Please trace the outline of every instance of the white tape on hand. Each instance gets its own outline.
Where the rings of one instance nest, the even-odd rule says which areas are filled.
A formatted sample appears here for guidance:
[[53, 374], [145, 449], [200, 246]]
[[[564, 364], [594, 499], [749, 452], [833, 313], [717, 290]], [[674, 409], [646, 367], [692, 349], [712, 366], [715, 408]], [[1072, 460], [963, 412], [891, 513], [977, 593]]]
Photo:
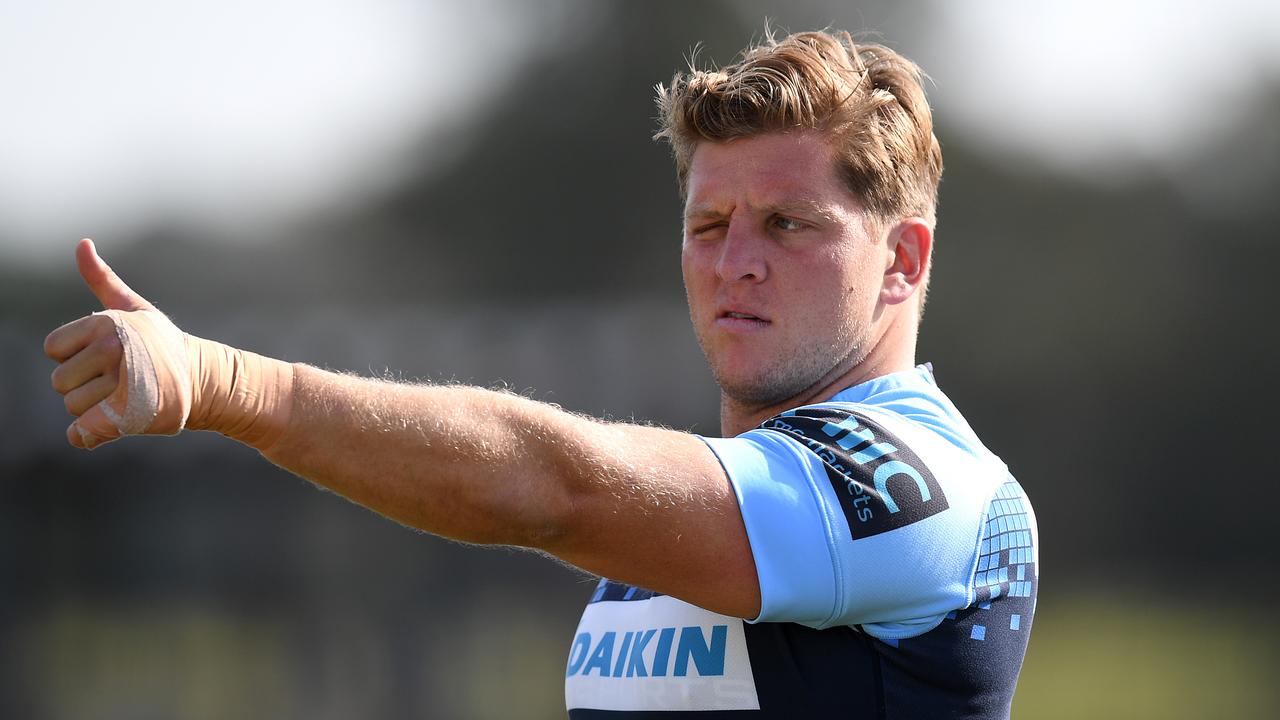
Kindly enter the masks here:
[[174, 435], [186, 428], [219, 432], [264, 451], [282, 437], [290, 418], [292, 405], [293, 365], [184, 333], [162, 313], [155, 310], [124, 311], [109, 310], [94, 314], [111, 317], [123, 349], [117, 390], [77, 419], [74, 426], [84, 447], [90, 449], [128, 434]]
[[191, 408], [192, 376], [185, 336], [164, 314], [154, 310], [131, 311], [107, 310], [95, 314], [112, 318], [122, 348], [119, 382], [117, 390], [76, 421], [76, 428], [87, 449], [126, 435], [145, 434], [172, 435], [182, 431]]

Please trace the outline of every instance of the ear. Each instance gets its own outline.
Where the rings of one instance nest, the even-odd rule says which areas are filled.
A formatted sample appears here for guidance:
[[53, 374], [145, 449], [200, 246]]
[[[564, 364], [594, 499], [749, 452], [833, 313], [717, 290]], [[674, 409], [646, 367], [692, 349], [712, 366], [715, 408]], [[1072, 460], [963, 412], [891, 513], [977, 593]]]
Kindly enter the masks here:
[[880, 297], [881, 301], [887, 305], [896, 305], [905, 301], [918, 291], [922, 291], [928, 276], [931, 261], [932, 241], [932, 229], [922, 218], [907, 218], [901, 220], [890, 229], [886, 238], [886, 266]]

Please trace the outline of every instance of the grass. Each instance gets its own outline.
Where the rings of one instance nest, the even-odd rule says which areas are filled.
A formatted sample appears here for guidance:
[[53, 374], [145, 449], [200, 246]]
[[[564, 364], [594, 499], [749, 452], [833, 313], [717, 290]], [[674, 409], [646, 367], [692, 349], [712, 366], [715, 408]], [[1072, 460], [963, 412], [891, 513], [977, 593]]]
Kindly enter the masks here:
[[1039, 602], [1031, 642], [1013, 708], [1013, 718], [1158, 718], [1162, 720], [1214, 718], [1280, 718], [1276, 676], [1280, 666], [1277, 625], [1269, 609], [1234, 606], [1221, 598], [1209, 597], [1198, 606], [1118, 594], [1107, 596], [1075, 596]]

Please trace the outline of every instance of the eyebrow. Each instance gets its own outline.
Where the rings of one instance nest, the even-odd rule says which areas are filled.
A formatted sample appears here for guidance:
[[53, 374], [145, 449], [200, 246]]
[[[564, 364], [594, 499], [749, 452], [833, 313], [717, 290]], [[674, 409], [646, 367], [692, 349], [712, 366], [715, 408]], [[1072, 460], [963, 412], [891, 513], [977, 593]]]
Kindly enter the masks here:
[[[829, 222], [834, 222], [838, 219], [829, 205], [808, 199], [785, 200], [775, 204], [761, 206], [759, 210], [775, 214], [784, 214], [801, 213], [815, 215]], [[727, 214], [713, 205], [708, 203], [691, 205], [685, 212], [683, 217], [686, 221], [693, 218], [714, 217], [722, 217]]]

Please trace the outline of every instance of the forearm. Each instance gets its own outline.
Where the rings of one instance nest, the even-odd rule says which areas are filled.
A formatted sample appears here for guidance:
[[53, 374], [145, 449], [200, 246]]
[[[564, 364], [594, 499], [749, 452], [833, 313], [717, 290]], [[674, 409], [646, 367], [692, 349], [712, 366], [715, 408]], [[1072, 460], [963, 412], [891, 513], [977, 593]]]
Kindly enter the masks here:
[[270, 461], [356, 502], [410, 526], [463, 541], [551, 548], [564, 530], [576, 497], [589, 491], [591, 454], [576, 447], [590, 421], [521, 397], [469, 387], [405, 385], [329, 373], [304, 365], [294, 365], [289, 418], [274, 442], [257, 446]]
[[[754, 566], [734, 494], [716, 459], [699, 439], [687, 433], [630, 424], [608, 423], [567, 413], [553, 406], [510, 394], [469, 387], [408, 385], [334, 374], [303, 365], [293, 365], [291, 413], [276, 442], [259, 448], [270, 461], [408, 526], [467, 542], [523, 546], [543, 550], [585, 570], [663, 592], [721, 612], [752, 618], [760, 608]], [[716, 582], [707, 582], [707, 567], [715, 567]]]

